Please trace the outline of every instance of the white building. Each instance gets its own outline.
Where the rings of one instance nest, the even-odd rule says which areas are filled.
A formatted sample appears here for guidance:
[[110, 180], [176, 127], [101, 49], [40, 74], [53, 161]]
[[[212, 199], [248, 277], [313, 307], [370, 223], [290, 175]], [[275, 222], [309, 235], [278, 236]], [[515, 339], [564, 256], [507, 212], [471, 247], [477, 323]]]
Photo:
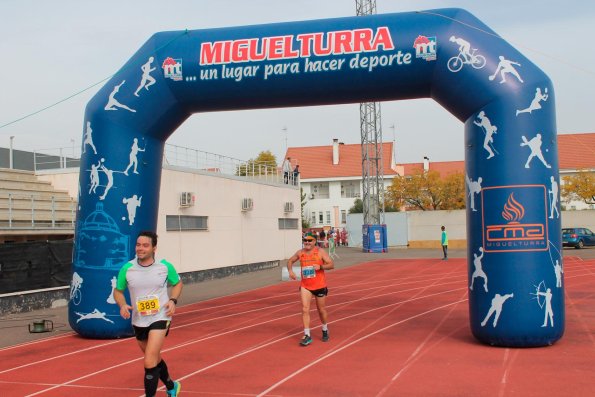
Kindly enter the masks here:
[[[303, 214], [313, 228], [345, 228], [347, 221], [347, 213], [354, 204], [354, 200], [362, 196], [362, 144], [342, 144], [335, 138], [331, 146], [289, 147], [285, 157], [290, 157], [293, 165], [299, 165], [300, 174], [299, 176], [300, 184], [306, 196]], [[579, 170], [595, 171], [595, 132], [585, 134], [570, 134], [558, 135], [558, 142], [560, 177], [572, 175]], [[417, 169], [436, 170], [443, 176], [455, 172], [465, 173], [464, 161], [430, 162], [426, 160], [422, 163], [395, 164], [394, 143], [382, 143], [382, 152], [384, 182], [385, 188], [391, 185], [393, 179], [398, 175], [411, 175]], [[567, 210], [595, 209], [595, 205], [574, 201], [569, 203], [561, 202]]]

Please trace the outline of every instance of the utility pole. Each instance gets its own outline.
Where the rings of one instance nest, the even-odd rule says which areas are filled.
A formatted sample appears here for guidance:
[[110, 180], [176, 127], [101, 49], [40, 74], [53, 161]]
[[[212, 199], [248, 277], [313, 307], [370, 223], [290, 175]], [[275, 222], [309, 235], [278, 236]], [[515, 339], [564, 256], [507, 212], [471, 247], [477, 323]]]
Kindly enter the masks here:
[[[381, 111], [379, 102], [370, 102], [368, 103], [360, 103], [360, 125], [362, 156], [362, 181], [363, 221], [364, 225], [379, 225], [385, 223], [384, 216], [384, 182], [382, 156], [382, 142]], [[376, 0], [356, 0], [356, 16], [363, 16], [376, 14]]]
[[285, 137], [284, 135], [285, 143], [285, 147], [286, 151], [284, 155], [285, 156], [287, 155], [288, 147], [288, 141], [287, 128], [285, 125], [282, 129], [283, 132], [284, 130]]

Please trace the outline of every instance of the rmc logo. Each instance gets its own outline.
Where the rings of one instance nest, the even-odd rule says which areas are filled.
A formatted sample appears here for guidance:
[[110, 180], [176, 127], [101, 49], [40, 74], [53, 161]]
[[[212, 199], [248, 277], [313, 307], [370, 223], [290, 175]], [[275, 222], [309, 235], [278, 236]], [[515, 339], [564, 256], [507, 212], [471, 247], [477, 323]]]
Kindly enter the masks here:
[[[548, 249], [547, 212], [547, 202], [546, 187], [542, 185], [521, 185], [515, 186], [488, 187], [482, 189], [482, 214], [484, 248], [486, 252], [544, 251]], [[492, 203], [492, 207], [486, 209], [483, 205], [487, 202]]]

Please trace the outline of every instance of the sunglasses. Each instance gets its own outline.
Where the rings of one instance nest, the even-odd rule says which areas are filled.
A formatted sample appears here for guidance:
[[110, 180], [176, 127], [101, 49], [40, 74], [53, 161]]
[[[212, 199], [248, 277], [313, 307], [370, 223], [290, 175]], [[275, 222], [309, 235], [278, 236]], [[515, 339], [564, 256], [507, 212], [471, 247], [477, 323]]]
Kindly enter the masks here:
[[306, 242], [313, 242], [316, 240], [312, 239], [304, 239], [301, 241]]

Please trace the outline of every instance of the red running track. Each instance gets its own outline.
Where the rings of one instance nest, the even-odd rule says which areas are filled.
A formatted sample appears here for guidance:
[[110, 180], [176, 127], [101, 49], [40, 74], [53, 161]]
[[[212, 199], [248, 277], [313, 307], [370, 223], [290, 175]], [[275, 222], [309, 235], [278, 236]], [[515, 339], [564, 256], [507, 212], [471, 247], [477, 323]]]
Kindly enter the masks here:
[[[592, 365], [595, 353], [595, 262], [566, 257], [564, 264], [567, 306], [566, 335], [552, 347], [523, 349], [489, 347], [476, 342], [469, 330], [467, 297], [468, 285], [465, 259], [452, 259], [447, 262], [433, 259], [379, 260], [327, 273], [330, 292], [328, 299], [330, 342], [320, 341], [321, 332], [315, 308], [312, 313], [314, 344], [304, 348], [298, 345], [302, 332], [299, 296], [295, 281], [179, 307], [163, 352], [173, 377], [182, 383], [182, 396], [521, 396], [592, 396], [595, 385]], [[0, 349], [0, 394], [4, 396], [143, 396], [142, 356], [134, 339], [90, 340], [71, 334]], [[157, 395], [166, 395], [162, 387]]]

